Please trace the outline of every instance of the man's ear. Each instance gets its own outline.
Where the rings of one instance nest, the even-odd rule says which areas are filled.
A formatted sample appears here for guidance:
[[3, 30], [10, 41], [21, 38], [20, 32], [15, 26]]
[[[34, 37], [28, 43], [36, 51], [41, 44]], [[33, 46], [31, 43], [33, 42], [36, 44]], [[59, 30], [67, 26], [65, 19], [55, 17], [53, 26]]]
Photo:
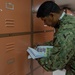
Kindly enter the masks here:
[[56, 14], [54, 13], [50, 13], [50, 17], [51, 15], [52, 17]]

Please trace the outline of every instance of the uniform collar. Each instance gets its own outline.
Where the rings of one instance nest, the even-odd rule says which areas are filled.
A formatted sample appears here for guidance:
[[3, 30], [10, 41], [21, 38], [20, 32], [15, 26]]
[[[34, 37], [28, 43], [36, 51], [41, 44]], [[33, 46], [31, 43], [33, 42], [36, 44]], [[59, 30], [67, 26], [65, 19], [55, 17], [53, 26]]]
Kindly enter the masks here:
[[65, 13], [66, 12], [63, 12], [59, 19], [60, 20], [64, 17]]

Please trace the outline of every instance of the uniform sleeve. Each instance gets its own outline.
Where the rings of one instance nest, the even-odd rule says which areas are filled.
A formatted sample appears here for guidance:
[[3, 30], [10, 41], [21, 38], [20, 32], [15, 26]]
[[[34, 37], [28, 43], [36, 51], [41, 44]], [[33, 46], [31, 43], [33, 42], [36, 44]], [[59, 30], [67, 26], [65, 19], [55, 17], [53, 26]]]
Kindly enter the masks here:
[[67, 30], [64, 30], [56, 34], [54, 42], [54, 46], [51, 50], [47, 50], [49, 51], [47, 55], [47, 57], [39, 59], [38, 60], [39, 64], [46, 70], [49, 71], [53, 71], [58, 69], [62, 69], [65, 68], [66, 65], [74, 54], [74, 48], [73, 50], [74, 46], [73, 40], [74, 38], [73, 39], [74, 35], [70, 30], [65, 31]]
[[50, 40], [52, 41], [46, 42], [42, 45], [46, 45], [51, 46], [49, 45], [53, 46], [53, 40]]

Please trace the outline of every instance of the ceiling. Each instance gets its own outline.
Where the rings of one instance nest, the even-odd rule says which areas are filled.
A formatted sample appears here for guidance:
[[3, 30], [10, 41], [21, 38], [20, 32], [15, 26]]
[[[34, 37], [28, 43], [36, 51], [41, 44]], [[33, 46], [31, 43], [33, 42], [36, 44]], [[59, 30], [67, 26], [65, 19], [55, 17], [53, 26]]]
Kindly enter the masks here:
[[56, 2], [59, 6], [63, 7], [67, 7], [74, 11], [75, 11], [75, 0], [55, 0], [55, 4]]

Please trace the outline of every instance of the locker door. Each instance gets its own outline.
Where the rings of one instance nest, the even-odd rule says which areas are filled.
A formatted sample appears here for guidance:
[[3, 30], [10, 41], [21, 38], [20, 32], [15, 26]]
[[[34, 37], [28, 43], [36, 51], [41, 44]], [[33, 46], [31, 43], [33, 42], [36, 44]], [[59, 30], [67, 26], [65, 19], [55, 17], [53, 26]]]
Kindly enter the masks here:
[[31, 1], [27, 0], [29, 1], [23, 0], [18, 0], [20, 1], [16, 0], [11, 1], [9, 0], [2, 0], [0, 3], [0, 29], [1, 27], [0, 32], [1, 34], [5, 33], [9, 33], [24, 32], [30, 32], [30, 26], [31, 20], [30, 22], [31, 16], [31, 12], [30, 14], [31, 10]]

